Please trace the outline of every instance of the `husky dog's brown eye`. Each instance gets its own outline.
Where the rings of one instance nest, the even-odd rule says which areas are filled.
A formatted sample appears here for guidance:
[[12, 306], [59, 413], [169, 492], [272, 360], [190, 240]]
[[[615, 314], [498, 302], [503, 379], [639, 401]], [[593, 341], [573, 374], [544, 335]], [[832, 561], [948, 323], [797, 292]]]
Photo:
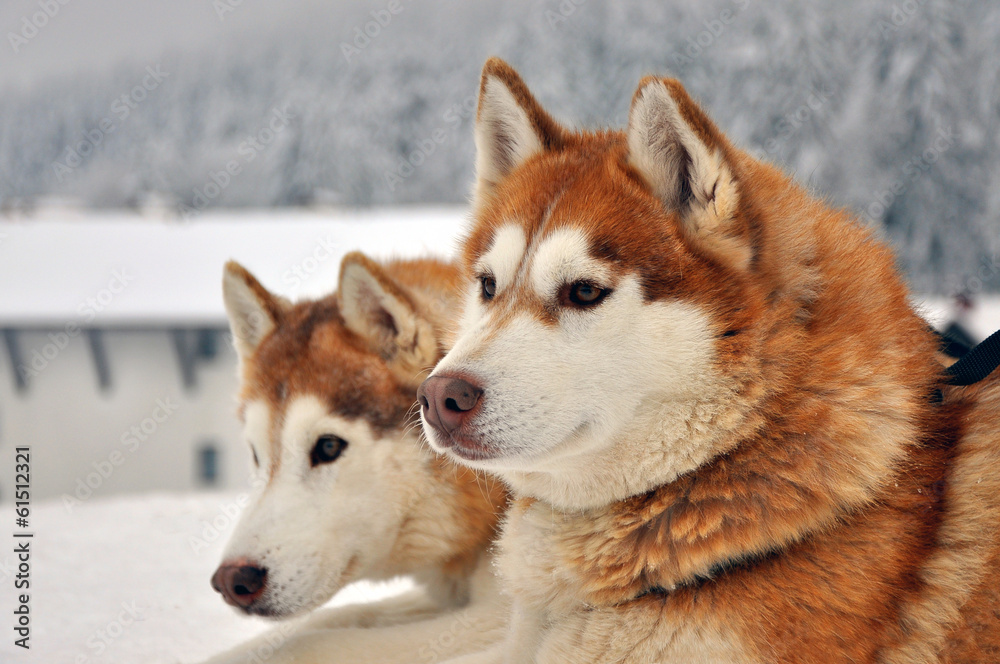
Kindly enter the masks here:
[[599, 287], [589, 282], [578, 282], [569, 286], [568, 291], [568, 299], [570, 303], [579, 306], [592, 306], [597, 304], [603, 300], [610, 291]]
[[485, 300], [492, 300], [496, 292], [496, 282], [494, 277], [488, 275], [480, 276], [482, 295]]
[[323, 435], [318, 438], [310, 454], [310, 460], [313, 467], [322, 464], [330, 463], [336, 460], [346, 448], [349, 444], [344, 439], [331, 435]]

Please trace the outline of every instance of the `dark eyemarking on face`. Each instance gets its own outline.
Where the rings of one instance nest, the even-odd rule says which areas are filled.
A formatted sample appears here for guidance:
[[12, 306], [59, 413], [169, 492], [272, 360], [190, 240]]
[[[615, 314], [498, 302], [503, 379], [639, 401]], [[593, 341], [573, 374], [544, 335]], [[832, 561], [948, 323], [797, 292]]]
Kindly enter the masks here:
[[259, 468], [260, 466], [259, 458], [256, 451], [255, 447], [252, 445], [250, 445], [251, 449], [253, 462], [255, 467]]
[[593, 307], [601, 303], [607, 296], [611, 294], [611, 289], [601, 287], [589, 281], [581, 281], [570, 284], [566, 284], [560, 289], [559, 296], [559, 301], [562, 306], [567, 306], [579, 308], [586, 308]]
[[316, 442], [310, 453], [310, 462], [312, 467], [323, 464], [327, 464], [336, 461], [341, 455], [348, 445], [347, 441], [331, 434], [319, 436]]
[[480, 275], [479, 279], [481, 287], [481, 293], [482, 297], [485, 301], [489, 301], [493, 299], [496, 293], [496, 279], [491, 275], [486, 274]]

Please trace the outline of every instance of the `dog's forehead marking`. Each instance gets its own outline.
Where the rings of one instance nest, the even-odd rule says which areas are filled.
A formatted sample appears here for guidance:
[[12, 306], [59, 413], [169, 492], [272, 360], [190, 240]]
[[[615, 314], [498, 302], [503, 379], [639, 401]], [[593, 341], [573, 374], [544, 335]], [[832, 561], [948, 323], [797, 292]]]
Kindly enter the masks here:
[[330, 413], [319, 397], [311, 394], [302, 394], [290, 398], [285, 409], [278, 443], [286, 455], [298, 455], [304, 447], [313, 444], [308, 435], [318, 422]]
[[272, 446], [273, 437], [272, 426], [272, 410], [266, 400], [260, 399], [255, 399], [246, 403], [244, 407], [244, 436], [249, 444], [253, 446], [261, 468], [268, 468], [272, 463], [275, 457], [274, 450]]
[[302, 453], [302, 449], [313, 442], [305, 435], [322, 419], [331, 415], [320, 396], [304, 394], [292, 397], [283, 403], [280, 411], [273, 411], [267, 400], [253, 400], [247, 404], [244, 434], [256, 451], [261, 469], [265, 469], [270, 478], [274, 478], [282, 463], [286, 459]]
[[497, 227], [493, 234], [489, 247], [482, 255], [476, 265], [476, 270], [492, 270], [499, 290], [507, 287], [518, 279], [524, 271], [526, 258], [532, 254], [539, 236], [539, 229], [545, 228], [549, 221], [557, 204], [565, 191], [561, 190], [547, 205], [537, 225], [533, 225], [530, 242], [525, 228], [530, 224], [523, 219], [513, 220], [509, 217]]
[[564, 284], [582, 280], [591, 280], [605, 285], [610, 277], [610, 271], [604, 263], [592, 257], [590, 249], [590, 242], [584, 232], [579, 228], [563, 227], [554, 230], [539, 241], [537, 248], [530, 260], [529, 281], [537, 296], [543, 300], [551, 297]]
[[524, 230], [520, 224], [512, 223], [507, 223], [496, 230], [491, 246], [483, 255], [478, 263], [478, 268], [485, 271], [489, 271], [496, 280], [498, 289], [503, 289], [508, 287], [514, 282], [518, 267], [523, 259], [527, 248], [527, 242]]
[[375, 441], [379, 438], [368, 421], [363, 417], [346, 417], [331, 410], [321, 396], [312, 394], [301, 394], [290, 399], [285, 410], [281, 428], [279, 444], [283, 455], [293, 464], [312, 449], [317, 437], [323, 435], [334, 435], [344, 439], [350, 444]]

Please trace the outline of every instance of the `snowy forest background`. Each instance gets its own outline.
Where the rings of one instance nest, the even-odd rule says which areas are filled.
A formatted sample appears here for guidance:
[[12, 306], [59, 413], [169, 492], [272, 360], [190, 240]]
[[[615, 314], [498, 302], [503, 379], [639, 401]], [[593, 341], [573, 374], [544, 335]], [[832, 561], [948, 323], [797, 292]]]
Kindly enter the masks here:
[[[612, 3], [593, 0], [498, 0], [444, 3], [384, 1], [303, 3], [302, 15], [269, 28], [238, 32], [198, 48], [168, 48], [156, 58], [122, 60], [114, 69], [8, 80], [0, 96], [0, 209], [26, 211], [56, 197], [93, 208], [163, 206], [183, 217], [207, 207], [362, 206], [464, 202], [469, 189], [473, 159], [471, 123], [480, 68], [487, 55], [499, 54], [518, 68], [542, 102], [560, 119], [579, 126], [624, 125], [631, 94], [642, 74], [673, 73], [705, 104], [722, 128], [743, 146], [794, 171], [799, 179], [883, 230], [895, 245], [917, 291], [944, 293], [968, 287], [968, 276], [978, 271], [982, 290], [1000, 290], [1000, 3], [971, 0], [644, 0]], [[239, 13], [257, 12], [256, 2], [207, 0], [201, 20], [236, 26]], [[17, 51], [21, 15], [12, 15], [1, 48]], [[73, 19], [71, 2], [52, 21]], [[235, 161], [239, 172], [223, 173]]]

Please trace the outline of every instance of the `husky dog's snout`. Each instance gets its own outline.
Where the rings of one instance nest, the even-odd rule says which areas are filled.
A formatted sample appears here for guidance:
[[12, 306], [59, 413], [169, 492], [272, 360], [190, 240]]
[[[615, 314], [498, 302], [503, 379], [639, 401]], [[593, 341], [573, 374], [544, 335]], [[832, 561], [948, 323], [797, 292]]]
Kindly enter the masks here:
[[424, 381], [417, 391], [417, 396], [426, 422], [450, 439], [452, 433], [459, 429], [467, 420], [471, 418], [484, 398], [484, 389], [464, 379], [443, 375], [430, 377]]
[[212, 578], [211, 583], [213, 589], [220, 593], [228, 604], [237, 608], [246, 609], [265, 592], [267, 577], [267, 570], [253, 565], [234, 563], [225, 563], [217, 569]]

